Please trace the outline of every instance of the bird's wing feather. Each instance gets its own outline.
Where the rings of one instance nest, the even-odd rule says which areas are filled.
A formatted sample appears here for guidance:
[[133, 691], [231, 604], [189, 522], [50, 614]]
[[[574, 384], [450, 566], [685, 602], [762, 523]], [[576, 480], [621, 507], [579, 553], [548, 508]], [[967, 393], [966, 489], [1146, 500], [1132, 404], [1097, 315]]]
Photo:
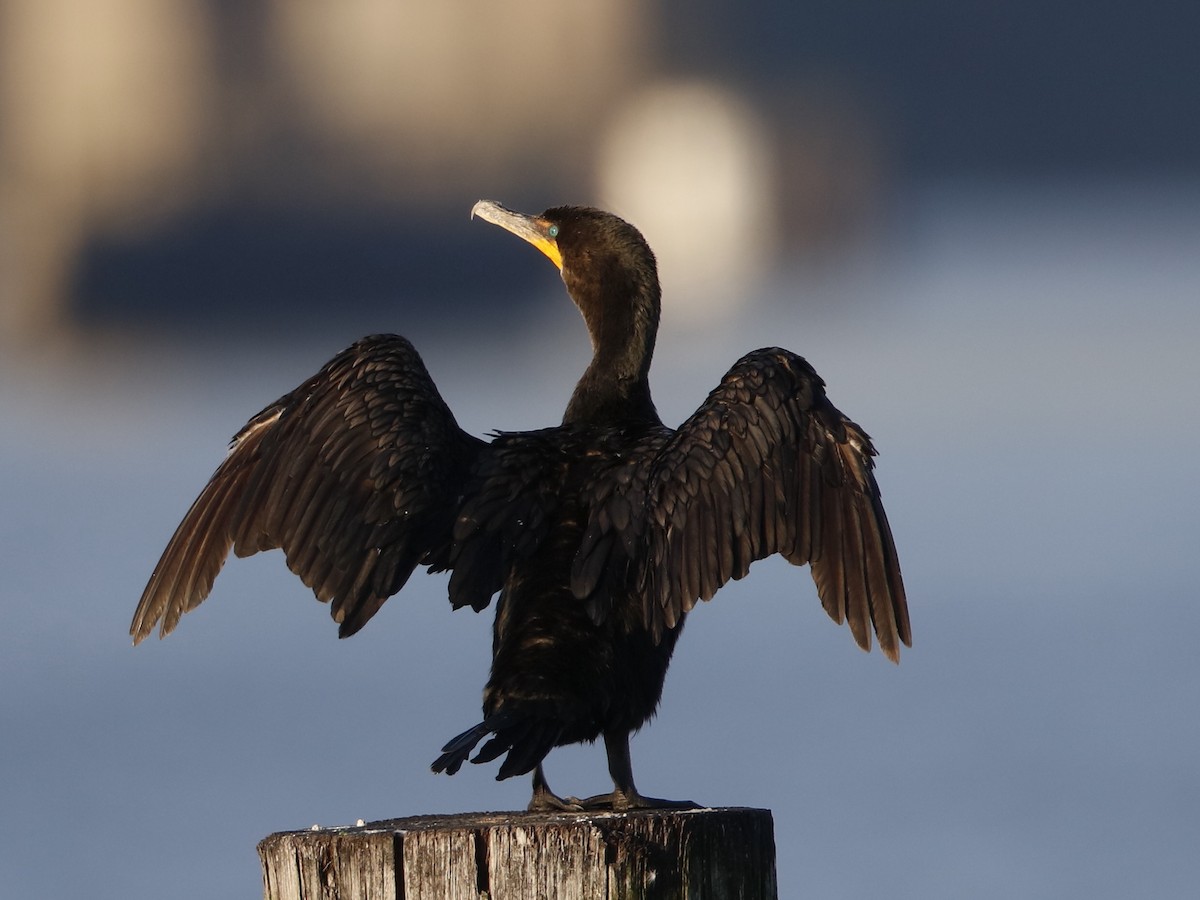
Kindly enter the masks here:
[[821, 602], [835, 622], [848, 621], [856, 642], [869, 650], [872, 627], [886, 656], [898, 660], [900, 642], [911, 644], [907, 607], [896, 551], [872, 471], [874, 450], [867, 435], [826, 399], [823, 381], [805, 360], [787, 351], [771, 348], [752, 352], [738, 361], [704, 403], [657, 454], [646, 490], [643, 565], [640, 578], [646, 624], [657, 636], [674, 626], [698, 600], [709, 600], [725, 582], [745, 576], [752, 562], [778, 552], [795, 565], [810, 564]]
[[473, 460], [485, 444], [461, 431], [438, 392], [418, 354], [408, 341], [392, 334], [365, 338], [333, 358], [319, 373], [251, 419], [232, 441], [230, 451], [177, 529], [145, 589], [130, 628], [136, 643], [159, 625], [162, 637], [171, 632], [182, 615], [205, 600], [231, 548], [239, 556], [282, 547], [289, 567], [330, 607], [342, 637], [354, 633], [403, 585], [417, 564], [444, 565], [458, 498]]

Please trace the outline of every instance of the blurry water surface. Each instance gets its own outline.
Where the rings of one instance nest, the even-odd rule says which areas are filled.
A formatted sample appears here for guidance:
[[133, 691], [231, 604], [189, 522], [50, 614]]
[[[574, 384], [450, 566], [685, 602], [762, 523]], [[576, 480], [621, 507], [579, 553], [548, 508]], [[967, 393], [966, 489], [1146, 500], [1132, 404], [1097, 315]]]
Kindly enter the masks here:
[[[692, 617], [668, 679], [661, 715], [633, 743], [640, 788], [657, 795], [774, 809], [781, 897], [1184, 897], [1200, 882], [1200, 752], [1197, 569], [1200, 421], [1200, 189], [1168, 185], [1072, 190], [929, 191], [900, 204], [871, 247], [841, 259], [776, 274], [746, 317], [712, 334], [690, 333], [669, 297], [653, 380], [661, 413], [678, 423], [746, 349], [778, 343], [806, 355], [827, 380], [833, 401], [870, 430], [882, 453], [878, 470], [907, 580], [916, 642], [897, 668], [862, 652], [821, 613], [808, 573], [768, 560]], [[354, 640], [339, 642], [325, 611], [272, 553], [229, 565], [210, 600], [168, 640], [130, 650], [126, 629], [139, 594], [170, 533], [248, 415], [300, 381], [360, 332], [397, 329], [414, 338], [461, 425], [476, 433], [556, 423], [588, 350], [582, 324], [562, 297], [548, 295], [507, 333], [465, 336], [431, 322], [346, 322], [345, 332], [295, 339], [241, 334], [222, 344], [171, 346], [107, 339], [0, 366], [0, 685], [0, 894], [13, 897], [213, 898], [259, 896], [255, 841], [275, 830], [424, 813], [524, 807], [527, 781], [493, 782], [494, 765], [436, 778], [426, 769], [444, 740], [476, 721], [488, 663], [490, 614], [450, 613], [442, 577], [417, 576]], [[556, 750], [547, 771], [557, 790], [581, 795], [607, 789], [601, 749]]]

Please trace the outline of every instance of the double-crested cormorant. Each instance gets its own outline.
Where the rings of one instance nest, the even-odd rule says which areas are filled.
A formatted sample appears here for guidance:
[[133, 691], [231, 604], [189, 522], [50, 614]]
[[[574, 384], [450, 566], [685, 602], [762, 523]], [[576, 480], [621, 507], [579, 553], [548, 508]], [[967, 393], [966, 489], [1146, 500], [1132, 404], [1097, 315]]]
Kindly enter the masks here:
[[[651, 399], [647, 377], [659, 322], [660, 292], [654, 255], [638, 230], [615, 216], [592, 208], [560, 207], [529, 217], [481, 200], [472, 213], [532, 243], [555, 263], [590, 332], [594, 354], [557, 427], [479, 440], [460, 429], [409, 341], [396, 335], [368, 336], [338, 355], [309, 380], [252, 418], [232, 441], [231, 449], [172, 537], [140, 600], [130, 631], [137, 644], [158, 624], [163, 637], [207, 596], [230, 548], [239, 556], [282, 547], [289, 567], [330, 607], [342, 638], [356, 633], [419, 565], [450, 572], [450, 604], [482, 611], [497, 592], [492, 671], [484, 693], [483, 721], [447, 743], [432, 769], [453, 775], [483, 738], [491, 736], [472, 761], [486, 763], [506, 754], [497, 778], [533, 772], [531, 809], [632, 808], [667, 804], [638, 794], [632, 777], [628, 738], [653, 715], [686, 613], [759, 559], [778, 553], [796, 565], [809, 563], [822, 605], [835, 622], [847, 621], [858, 646], [870, 650], [872, 626], [884, 654], [893, 661], [912, 639], [898, 559], [872, 470], [874, 450], [867, 435], [827, 400], [823, 381], [803, 358], [773, 347], [740, 358], [694, 414], [675, 431], [662, 424]], [[599, 797], [563, 800], [549, 790], [541, 765], [551, 748], [603, 737], [614, 791]]]

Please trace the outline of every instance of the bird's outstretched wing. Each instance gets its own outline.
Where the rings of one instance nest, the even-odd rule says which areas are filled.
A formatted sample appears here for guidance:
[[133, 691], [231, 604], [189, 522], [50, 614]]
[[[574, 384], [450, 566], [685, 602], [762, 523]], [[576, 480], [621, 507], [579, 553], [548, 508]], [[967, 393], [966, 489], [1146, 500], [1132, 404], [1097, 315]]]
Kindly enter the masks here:
[[414, 348], [402, 336], [383, 335], [364, 338], [334, 358], [312, 378], [253, 417], [235, 437], [228, 454], [177, 529], [145, 589], [130, 628], [136, 644], [160, 624], [161, 637], [173, 631], [181, 616], [205, 600], [231, 548], [239, 556], [282, 547], [290, 569], [323, 601], [328, 602], [342, 638], [354, 633], [401, 587], [418, 564], [446, 565], [458, 496], [473, 460], [485, 443], [461, 431]]
[[709, 600], [726, 581], [743, 577], [752, 562], [778, 552], [795, 565], [809, 564], [824, 608], [838, 624], [847, 621], [858, 645], [870, 649], [872, 624], [884, 654], [897, 661], [900, 642], [911, 645], [910, 623], [897, 555], [872, 470], [875, 451], [867, 435], [827, 400], [822, 380], [805, 360], [778, 347], [754, 351], [737, 362], [707, 399], [658, 453], [647, 485], [644, 568], [641, 579], [646, 624], [657, 635], [673, 627], [698, 600]]

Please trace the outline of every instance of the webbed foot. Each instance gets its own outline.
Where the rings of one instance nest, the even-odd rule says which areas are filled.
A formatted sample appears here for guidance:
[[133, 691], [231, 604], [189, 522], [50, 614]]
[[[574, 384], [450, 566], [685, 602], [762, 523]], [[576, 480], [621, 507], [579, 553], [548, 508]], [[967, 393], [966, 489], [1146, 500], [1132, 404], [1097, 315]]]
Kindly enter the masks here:
[[614, 790], [613, 792], [577, 800], [583, 810], [609, 810], [617, 812], [640, 809], [695, 809], [703, 807], [692, 801], [669, 800], [644, 796], [636, 792], [626, 792]]
[[549, 787], [540, 763], [534, 770], [533, 779], [533, 793], [526, 810], [532, 812], [582, 812], [586, 809], [579, 800], [573, 797], [563, 798], [555, 794]]

